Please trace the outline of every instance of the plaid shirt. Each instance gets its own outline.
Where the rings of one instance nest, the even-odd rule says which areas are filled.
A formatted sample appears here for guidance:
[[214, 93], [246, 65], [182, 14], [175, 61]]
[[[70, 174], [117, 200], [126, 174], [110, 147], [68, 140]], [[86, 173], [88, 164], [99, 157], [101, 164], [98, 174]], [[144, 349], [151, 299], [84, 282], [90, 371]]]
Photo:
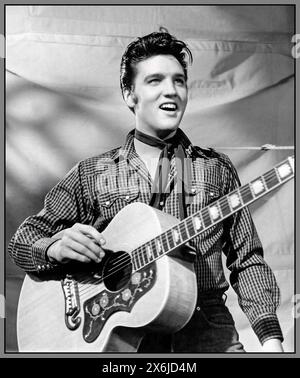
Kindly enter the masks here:
[[[26, 219], [18, 229], [9, 245], [9, 252], [16, 264], [26, 271], [40, 273], [52, 271], [58, 268], [49, 262], [46, 255], [47, 248], [56, 240], [51, 236], [64, 229], [70, 227], [75, 223], [92, 224], [101, 232], [118, 212], [126, 205], [132, 202], [142, 202], [148, 204], [151, 197], [152, 180], [146, 167], [135, 151], [132, 133], [129, 133], [123, 146], [100, 155], [80, 162], [47, 194], [43, 208], [40, 213]], [[247, 316], [254, 331], [262, 343], [271, 338], [283, 339], [276, 313], [280, 298], [279, 290], [272, 271], [263, 259], [263, 250], [247, 206], [196, 237], [189, 243], [197, 250], [195, 265], [199, 296], [225, 292], [229, 286], [225, 278], [222, 263], [222, 250], [226, 256], [226, 265], [230, 271], [230, 282], [237, 294], [240, 306]], [[192, 162], [192, 181], [190, 185], [190, 199], [187, 206], [188, 215], [195, 213], [205, 206], [236, 188], [240, 183], [235, 169], [227, 156], [213, 151], [191, 146], [185, 152]], [[162, 210], [179, 218], [179, 210], [177, 196], [177, 185], [171, 185]], [[169, 184], [175, 181], [176, 170], [173, 156], [169, 177]]]

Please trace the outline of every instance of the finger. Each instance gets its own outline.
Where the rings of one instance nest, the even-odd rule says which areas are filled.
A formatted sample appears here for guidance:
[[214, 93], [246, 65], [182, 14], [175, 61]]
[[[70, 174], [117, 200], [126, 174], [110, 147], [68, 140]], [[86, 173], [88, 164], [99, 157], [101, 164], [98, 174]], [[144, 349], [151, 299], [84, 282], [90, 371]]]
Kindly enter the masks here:
[[93, 238], [97, 242], [101, 245], [103, 245], [105, 244], [105, 240], [102, 234], [98, 232], [95, 228], [89, 225], [80, 224], [76, 224], [76, 228], [81, 232], [86, 235], [88, 235]]
[[68, 236], [69, 236], [70, 240], [72, 240], [84, 246], [88, 249], [98, 258], [103, 258], [105, 253], [98, 243], [96, 243], [94, 239], [81, 233], [77, 231], [70, 232]]
[[101, 258], [99, 254], [97, 255], [94, 253], [84, 245], [74, 240], [72, 240], [70, 239], [68, 243], [67, 250], [69, 249], [78, 254], [88, 257], [89, 259], [94, 261], [98, 263], [99, 262], [101, 261]]
[[87, 248], [98, 257], [102, 257], [104, 256], [104, 252], [102, 248], [100, 246], [95, 240], [96, 239], [92, 238], [89, 236], [76, 231], [69, 234], [69, 238], [75, 241], [80, 244], [84, 245]]
[[88, 256], [78, 253], [73, 250], [69, 248], [65, 248], [63, 254], [63, 256], [62, 263], [66, 262], [70, 260], [75, 260], [84, 263], [89, 263], [92, 261]]

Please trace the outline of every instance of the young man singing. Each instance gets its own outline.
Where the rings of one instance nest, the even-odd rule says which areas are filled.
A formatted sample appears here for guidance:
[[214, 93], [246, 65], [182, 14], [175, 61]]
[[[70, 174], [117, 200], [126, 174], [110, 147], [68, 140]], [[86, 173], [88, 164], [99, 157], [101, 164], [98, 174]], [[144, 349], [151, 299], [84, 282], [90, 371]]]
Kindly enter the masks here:
[[[130, 202], [143, 202], [181, 219], [190, 215], [239, 186], [239, 180], [235, 169], [226, 155], [194, 146], [179, 127], [186, 108], [188, 96], [187, 79], [187, 59], [192, 60], [192, 55], [186, 44], [165, 32], [155, 32], [131, 42], [122, 57], [120, 78], [123, 97], [135, 117], [135, 129], [128, 133], [124, 146], [80, 162], [47, 194], [43, 210], [38, 214], [27, 218], [19, 228], [9, 244], [9, 252], [16, 263], [27, 272], [34, 272], [42, 276], [74, 261], [84, 264], [92, 262], [99, 263], [105, 255], [105, 240], [101, 233], [117, 213]], [[223, 252], [226, 256], [226, 264], [230, 271], [230, 283], [237, 294], [239, 303], [261, 343], [264, 352], [283, 352], [281, 344], [283, 338], [276, 312], [279, 302], [279, 291], [273, 274], [263, 258], [263, 250], [248, 209], [244, 208], [191, 240], [190, 244], [196, 252], [195, 265], [198, 294], [196, 307], [190, 320], [181, 330], [167, 337], [155, 333], [147, 335], [140, 345], [139, 351], [154, 352], [168, 351], [197, 353], [222, 352], [245, 352], [239, 340], [232, 317], [225, 304], [225, 293], [229, 286], [224, 276], [221, 257]], [[110, 175], [115, 175], [116, 179], [104, 181]], [[134, 184], [124, 188], [129, 181]]]

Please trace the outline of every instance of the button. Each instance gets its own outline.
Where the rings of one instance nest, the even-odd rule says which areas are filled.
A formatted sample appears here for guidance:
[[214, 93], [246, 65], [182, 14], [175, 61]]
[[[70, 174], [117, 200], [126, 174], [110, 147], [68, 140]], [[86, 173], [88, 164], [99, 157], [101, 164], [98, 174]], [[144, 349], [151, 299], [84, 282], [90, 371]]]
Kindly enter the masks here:
[[164, 201], [160, 201], [159, 205], [160, 203], [160, 206], [162, 206], [164, 205]]
[[38, 265], [37, 268], [39, 270], [41, 270], [41, 265]]
[[211, 192], [209, 193], [211, 197], [214, 197], [215, 195], [215, 193]]
[[197, 311], [200, 311], [200, 307], [198, 305], [196, 308]]
[[125, 199], [128, 200], [129, 200], [130, 196], [129, 198], [129, 195], [126, 195]]
[[192, 188], [191, 191], [192, 194], [195, 194], [196, 192], [196, 188]]
[[105, 204], [108, 205], [110, 204], [110, 201], [106, 201]]

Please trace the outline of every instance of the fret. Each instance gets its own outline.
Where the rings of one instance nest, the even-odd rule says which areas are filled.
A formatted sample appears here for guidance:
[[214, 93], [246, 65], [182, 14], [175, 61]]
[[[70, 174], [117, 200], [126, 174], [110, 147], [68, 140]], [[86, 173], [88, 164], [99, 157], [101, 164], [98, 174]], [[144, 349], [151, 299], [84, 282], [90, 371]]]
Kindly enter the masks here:
[[213, 223], [219, 220], [220, 220], [221, 216], [220, 209], [218, 205], [218, 201], [217, 201], [211, 205], [209, 205], [208, 209], [210, 217], [210, 218]]
[[147, 263], [146, 258], [146, 254], [144, 250], [143, 251], [143, 246], [141, 246], [140, 249], [139, 257], [140, 257], [142, 267], [146, 265]]
[[242, 205], [241, 199], [239, 194], [238, 190], [235, 190], [235, 191], [227, 195], [228, 201], [232, 211], [234, 211], [240, 208]]
[[247, 184], [240, 188], [239, 189], [240, 195], [242, 199], [243, 204], [245, 204], [245, 205], [252, 201], [254, 197], [251, 191], [250, 186], [251, 185]]
[[189, 235], [190, 238], [194, 236], [195, 234], [196, 236], [196, 233], [192, 218], [193, 217], [190, 217], [186, 219], [186, 223]]
[[188, 239], [188, 235], [185, 227], [185, 223], [184, 221], [180, 223], [178, 227], [179, 227], [180, 233], [182, 240], [183, 241], [189, 240]]
[[147, 256], [149, 262], [153, 261], [154, 259], [154, 251], [149, 244], [145, 246], [145, 251], [147, 252], [145, 252]]
[[137, 269], [140, 269], [142, 266], [142, 264], [140, 260], [140, 248], [136, 249], [133, 253], [133, 257], [136, 262]]
[[146, 265], [150, 262], [149, 259], [145, 245], [142, 245], [141, 247], [142, 251], [142, 254], [141, 254], [143, 258], [145, 263], [144, 265]]
[[207, 207], [203, 209], [202, 208], [201, 213], [203, 221], [205, 227], [209, 227], [212, 223], [209, 213], [209, 211]]
[[170, 250], [171, 250], [175, 247], [175, 243], [173, 237], [172, 231], [170, 230], [168, 230], [166, 234], [167, 236], [169, 247], [170, 245]]
[[153, 258], [153, 260], [158, 258], [159, 256], [156, 246], [155, 241], [155, 239], [152, 239], [151, 241], [147, 243], [149, 247], [150, 251], [151, 250]]
[[226, 196], [222, 198], [219, 201], [220, 208], [223, 216], [224, 217], [228, 216], [232, 211], [228, 202], [228, 197]]
[[134, 250], [132, 254], [133, 267], [135, 271], [139, 269], [140, 268], [139, 263], [138, 257], [138, 253], [137, 251], [139, 250]]
[[163, 246], [163, 250], [165, 254], [169, 249], [169, 247], [167, 238], [166, 233], [162, 233], [160, 237], [161, 237], [162, 244]]
[[263, 178], [265, 182], [268, 189], [271, 189], [280, 183], [280, 181], [276, 173], [276, 171], [274, 168], [263, 175]]
[[163, 254], [162, 242], [158, 239], [160, 238], [158, 236], [156, 239], [155, 237], [155, 242], [156, 250], [159, 256]]

